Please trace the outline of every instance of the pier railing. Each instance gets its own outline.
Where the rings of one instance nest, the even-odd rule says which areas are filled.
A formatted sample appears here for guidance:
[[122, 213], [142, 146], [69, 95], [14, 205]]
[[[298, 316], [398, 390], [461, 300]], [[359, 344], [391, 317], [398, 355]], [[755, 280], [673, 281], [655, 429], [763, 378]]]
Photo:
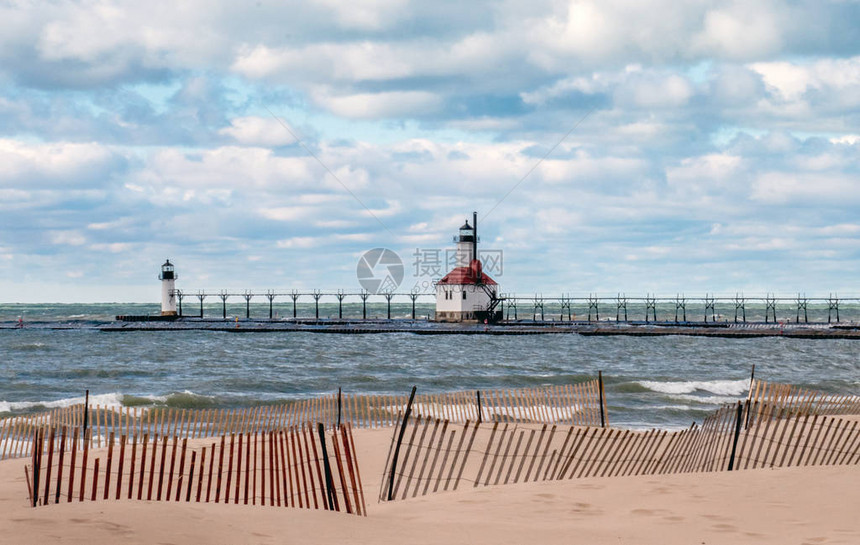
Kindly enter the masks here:
[[[110, 435], [175, 437], [193, 439], [233, 434], [259, 433], [311, 424], [322, 423], [326, 429], [335, 429], [345, 422], [356, 428], [376, 428], [394, 426], [406, 406], [408, 396], [335, 393], [283, 404], [231, 409], [195, 409], [91, 406], [86, 411], [83, 404], [57, 409], [42, 413], [12, 417], [0, 420], [0, 459], [31, 456], [33, 430], [49, 427], [87, 430], [91, 448], [100, 448]], [[438, 416], [453, 422], [479, 421], [530, 422], [587, 425], [599, 425], [609, 422], [600, 379], [575, 384], [534, 388], [502, 389], [420, 394], [415, 401], [415, 411], [425, 416]]]
[[[612, 320], [620, 322], [725, 323], [743, 324], [748, 322], [781, 323], [825, 323], [860, 322], [860, 295], [841, 296], [832, 292], [826, 296], [755, 294], [656, 295], [598, 294], [545, 296], [541, 294], [518, 294], [509, 292], [500, 294], [500, 310], [504, 319], [510, 321], [599, 321]], [[392, 319], [392, 311], [413, 318], [433, 314], [434, 292], [388, 292], [373, 294], [365, 291], [323, 290], [212, 291], [175, 289], [173, 293], [177, 297], [179, 316], [188, 317], [229, 319], [227, 317], [315, 319], [327, 318], [372, 319], [369, 315], [380, 304], [385, 305], [384, 319]], [[356, 305], [352, 312], [344, 313], [344, 305]]]

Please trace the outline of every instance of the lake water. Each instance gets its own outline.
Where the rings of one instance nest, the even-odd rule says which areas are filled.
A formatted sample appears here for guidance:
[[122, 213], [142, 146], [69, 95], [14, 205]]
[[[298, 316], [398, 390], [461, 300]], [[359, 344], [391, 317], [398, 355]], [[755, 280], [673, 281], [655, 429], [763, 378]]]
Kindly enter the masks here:
[[[717, 406], [745, 397], [753, 364], [761, 380], [789, 383], [826, 392], [859, 394], [860, 386], [860, 342], [847, 340], [796, 340], [780, 338], [735, 339], [684, 337], [585, 337], [574, 334], [522, 336], [415, 335], [404, 333], [373, 335], [330, 335], [290, 332], [242, 335], [213, 331], [188, 331], [105, 333], [89, 327], [116, 314], [151, 313], [153, 305], [27, 305], [25, 328], [0, 330], [0, 417], [82, 402], [84, 391], [89, 388], [92, 404], [192, 407], [240, 407], [297, 399], [333, 392], [406, 394], [413, 384], [422, 392], [432, 392], [570, 384], [593, 378], [603, 370], [611, 424], [633, 428], [681, 428], [700, 421]], [[0, 321], [10, 321], [22, 311], [22, 305], [0, 306]], [[71, 324], [71, 330], [52, 330], [51, 324]], [[375, 306], [372, 314], [381, 315], [386, 309]]]

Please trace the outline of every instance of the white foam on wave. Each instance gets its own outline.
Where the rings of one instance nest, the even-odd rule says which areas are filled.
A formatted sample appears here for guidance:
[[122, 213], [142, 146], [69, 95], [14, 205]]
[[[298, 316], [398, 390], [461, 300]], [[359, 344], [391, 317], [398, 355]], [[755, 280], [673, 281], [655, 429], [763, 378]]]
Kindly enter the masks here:
[[[48, 401], [22, 401], [18, 402], [0, 401], [0, 413], [5, 412], [20, 411], [32, 408], [49, 408], [47, 409], [62, 408], [85, 403], [85, 396]], [[90, 395], [89, 402], [91, 406], [99, 405], [105, 407], [121, 407], [123, 395], [119, 393], [105, 393], [107, 394]]]
[[[30, 409], [36, 409], [40, 410], [62, 408], [77, 405], [81, 405], [86, 401], [83, 396], [47, 401], [0, 401], [0, 413], [11, 412], [21, 412]], [[124, 406], [126, 394], [115, 393], [98, 394], [89, 396], [89, 407], [119, 408]], [[135, 399], [141, 399], [149, 401], [152, 406], [165, 404], [174, 396], [182, 395], [214, 400], [214, 397], [195, 393], [189, 390], [184, 390], [180, 392], [176, 392], [166, 395], [130, 395]]]
[[728, 404], [732, 404], [738, 401], [738, 397], [724, 396], [706, 396], [684, 395], [679, 395], [675, 396], [671, 396], [675, 399], [681, 400], [708, 406], [713, 406], [715, 407]]
[[739, 380], [692, 381], [659, 382], [657, 381], [639, 381], [638, 384], [652, 391], [673, 395], [690, 394], [700, 391], [708, 392], [720, 396], [740, 396], [747, 392], [749, 384], [749, 380], [745, 379]]

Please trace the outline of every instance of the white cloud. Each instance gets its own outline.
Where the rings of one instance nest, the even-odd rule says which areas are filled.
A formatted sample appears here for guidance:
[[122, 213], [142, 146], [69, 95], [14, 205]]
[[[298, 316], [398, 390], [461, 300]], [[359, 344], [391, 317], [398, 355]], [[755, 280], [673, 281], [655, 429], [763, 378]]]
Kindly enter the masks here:
[[118, 156], [105, 146], [95, 143], [76, 143], [68, 142], [46, 143], [26, 143], [9, 139], [0, 139], [0, 163], [4, 166], [0, 176], [0, 185], [13, 186], [26, 180], [26, 188], [47, 187], [68, 187], [70, 183], [77, 187], [104, 183], [104, 177], [108, 175], [109, 170], [118, 166]]
[[783, 43], [782, 33], [784, 26], [777, 9], [771, 9], [767, 2], [754, 4], [743, 2], [736, 2], [724, 7], [708, 10], [704, 17], [704, 28], [693, 40], [694, 48], [702, 52], [712, 53], [732, 59], [749, 59], [768, 55], [777, 51]]
[[86, 237], [79, 232], [75, 231], [53, 231], [47, 233], [50, 243], [56, 245], [60, 245], [79, 246], [84, 245], [87, 241]]
[[854, 134], [849, 134], [841, 136], [832, 138], [829, 141], [835, 144], [849, 145], [851, 146], [855, 145], [860, 142], [860, 135]]
[[[269, 288], [273, 273], [286, 284], [317, 287], [319, 268], [332, 271], [332, 288], [354, 280], [354, 254], [372, 244], [445, 246], [472, 209], [481, 212], [484, 236], [511, 252], [505, 285], [590, 290], [683, 283], [744, 286], [779, 281], [783, 270], [800, 270], [816, 251], [823, 260], [795, 276], [819, 286], [838, 281], [857, 264], [858, 146], [860, 59], [845, 32], [857, 26], [844, 4], [714, 1], [698, 2], [604, 0], [542, 1], [535, 3], [410, 3], [402, 0], [316, 1], [300, 5], [156, 2], [147, 4], [116, 2], [0, 5], [0, 230], [6, 255], [45, 285], [56, 281], [56, 271], [77, 271], [81, 259], [150, 283], [152, 274], [137, 263], [183, 254], [188, 287], [227, 282], [236, 264], [260, 258], [248, 273]], [[299, 121], [319, 162], [298, 146], [278, 122], [259, 112], [262, 103]], [[542, 156], [573, 127], [573, 132], [532, 172]], [[772, 252], [767, 264], [748, 249]], [[531, 265], [542, 258], [547, 267], [536, 272]], [[309, 252], [318, 244], [332, 252]]]
[[692, 86], [685, 78], [677, 75], [665, 75], [656, 77], [652, 76], [630, 78], [626, 83], [618, 88], [615, 93], [616, 103], [620, 106], [634, 106], [642, 108], [676, 108], [684, 106], [694, 93]]
[[293, 238], [278, 240], [276, 243], [276, 247], [284, 249], [306, 249], [318, 245], [317, 239], [313, 237], [291, 237]]
[[759, 176], [755, 181], [752, 188], [751, 197], [756, 200], [767, 204], [812, 203], [840, 205], [851, 203], [856, 204], [860, 203], [860, 183], [856, 177], [851, 177], [829, 173], [770, 172]]
[[366, 30], [378, 30], [388, 27], [398, 19], [407, 4], [407, 0], [358, 0], [347, 2], [342, 2], [338, 0], [314, 0], [314, 3], [324, 6], [327, 11], [334, 14], [338, 24], [344, 28]]
[[295, 142], [293, 135], [296, 131], [288, 125], [284, 127], [278, 119], [253, 116], [233, 118], [230, 126], [219, 130], [219, 134], [230, 136], [239, 144], [266, 147], [275, 147], [287, 145]]
[[334, 95], [327, 89], [319, 89], [311, 95], [317, 103], [337, 115], [349, 118], [361, 119], [365, 118], [369, 119], [390, 117], [407, 116], [424, 117], [435, 113], [441, 104], [441, 98], [433, 93], [424, 91], [398, 91], [374, 93], [362, 93], [346, 95]]

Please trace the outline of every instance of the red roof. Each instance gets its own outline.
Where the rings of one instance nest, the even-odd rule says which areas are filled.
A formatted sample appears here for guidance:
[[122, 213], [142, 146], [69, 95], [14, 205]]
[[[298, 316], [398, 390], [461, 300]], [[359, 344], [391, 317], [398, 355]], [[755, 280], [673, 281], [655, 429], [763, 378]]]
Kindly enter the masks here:
[[[453, 285], [476, 284], [477, 276], [472, 267], [466, 267], [465, 266], [455, 268], [440, 280], [437, 284]], [[492, 285], [498, 285], [495, 281], [485, 273], [481, 272], [481, 280], [483, 284]]]

